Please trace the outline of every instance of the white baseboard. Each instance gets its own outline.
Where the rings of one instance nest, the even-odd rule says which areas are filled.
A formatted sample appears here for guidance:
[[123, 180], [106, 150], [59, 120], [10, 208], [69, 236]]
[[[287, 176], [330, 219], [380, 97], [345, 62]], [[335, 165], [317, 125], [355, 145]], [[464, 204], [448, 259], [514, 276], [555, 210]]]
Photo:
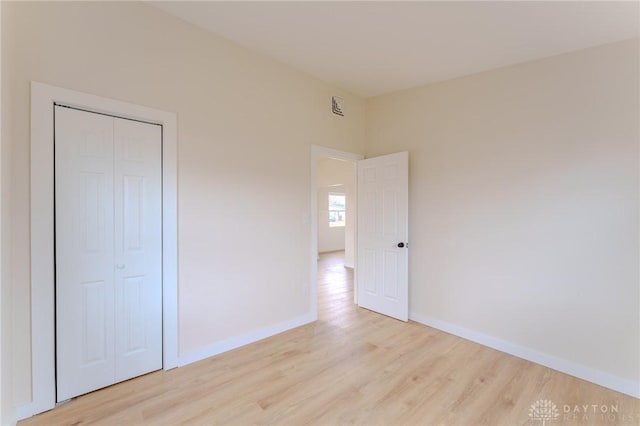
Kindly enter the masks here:
[[19, 421], [33, 416], [38, 413], [38, 412], [33, 402], [29, 402], [31, 403], [24, 404], [17, 407], [15, 409], [12, 422], [11, 423], [12, 426], [15, 425]]
[[594, 369], [526, 347], [440, 320], [423, 316], [414, 312], [410, 312], [409, 319], [425, 325], [509, 354], [547, 367], [596, 384], [640, 399], [640, 383], [618, 377], [602, 371]]
[[267, 327], [211, 344], [201, 349], [179, 356], [178, 363], [179, 367], [195, 362], [229, 351], [283, 332], [315, 321], [315, 319], [310, 313], [284, 322]]
[[318, 250], [318, 254], [329, 254], [333, 253], [342, 252], [346, 250], [343, 248], [334, 248], [330, 249]]

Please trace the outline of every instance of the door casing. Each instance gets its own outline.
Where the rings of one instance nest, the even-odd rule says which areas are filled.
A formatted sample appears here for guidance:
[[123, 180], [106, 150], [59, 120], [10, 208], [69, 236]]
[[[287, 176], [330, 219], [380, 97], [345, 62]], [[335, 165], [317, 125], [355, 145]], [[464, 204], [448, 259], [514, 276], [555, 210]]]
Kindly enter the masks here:
[[162, 182], [163, 245], [162, 252], [163, 272], [163, 370], [178, 367], [177, 243], [177, 114], [31, 81], [31, 296], [31, 353], [32, 403], [20, 408], [18, 417], [23, 418], [51, 409], [55, 406], [56, 392], [55, 371], [54, 220], [54, 123], [53, 109], [55, 103], [80, 109], [162, 125]]

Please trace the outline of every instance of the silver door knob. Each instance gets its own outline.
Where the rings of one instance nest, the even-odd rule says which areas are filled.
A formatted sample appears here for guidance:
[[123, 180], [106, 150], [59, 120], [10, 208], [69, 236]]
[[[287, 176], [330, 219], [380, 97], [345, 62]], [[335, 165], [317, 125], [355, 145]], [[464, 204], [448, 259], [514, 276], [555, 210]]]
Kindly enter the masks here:
[[115, 266], [117, 267], [115, 268], [120, 270], [125, 269], [125, 265], [123, 264], [118, 264]]

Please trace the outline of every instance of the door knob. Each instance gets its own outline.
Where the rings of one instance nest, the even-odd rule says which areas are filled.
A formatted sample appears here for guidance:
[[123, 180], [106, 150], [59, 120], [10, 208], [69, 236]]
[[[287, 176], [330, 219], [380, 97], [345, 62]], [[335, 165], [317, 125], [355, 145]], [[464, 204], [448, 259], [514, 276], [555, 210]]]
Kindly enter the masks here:
[[405, 244], [402, 242], [401, 242], [397, 244], [397, 247], [401, 248], [405, 247]]
[[117, 269], [121, 270], [125, 268], [125, 265], [123, 264], [117, 264], [116, 266], [116, 270]]

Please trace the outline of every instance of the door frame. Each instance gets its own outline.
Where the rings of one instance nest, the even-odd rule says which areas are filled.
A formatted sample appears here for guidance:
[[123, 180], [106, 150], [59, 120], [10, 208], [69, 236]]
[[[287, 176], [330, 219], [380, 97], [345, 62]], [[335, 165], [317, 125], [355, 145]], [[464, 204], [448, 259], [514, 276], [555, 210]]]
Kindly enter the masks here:
[[31, 81], [31, 88], [31, 326], [31, 369], [32, 403], [21, 413], [26, 417], [51, 409], [56, 403], [55, 360], [55, 309], [54, 210], [54, 103], [100, 113], [162, 125], [162, 224], [163, 240], [162, 244], [163, 310], [163, 370], [178, 367], [177, 208], [177, 114]]
[[[350, 161], [354, 163], [357, 172], [357, 161], [364, 159], [363, 155], [348, 152], [317, 145], [311, 145], [311, 161], [310, 168], [311, 172], [310, 187], [310, 224], [311, 228], [310, 257], [310, 311], [313, 319], [317, 321], [318, 315], [317, 284], [318, 238], [318, 223], [317, 164], [319, 159], [323, 158], [327, 158]], [[354, 303], [357, 303], [357, 222], [354, 231], [355, 235], [354, 242]], [[357, 179], [356, 182], [356, 187], [354, 192], [357, 200]]]

